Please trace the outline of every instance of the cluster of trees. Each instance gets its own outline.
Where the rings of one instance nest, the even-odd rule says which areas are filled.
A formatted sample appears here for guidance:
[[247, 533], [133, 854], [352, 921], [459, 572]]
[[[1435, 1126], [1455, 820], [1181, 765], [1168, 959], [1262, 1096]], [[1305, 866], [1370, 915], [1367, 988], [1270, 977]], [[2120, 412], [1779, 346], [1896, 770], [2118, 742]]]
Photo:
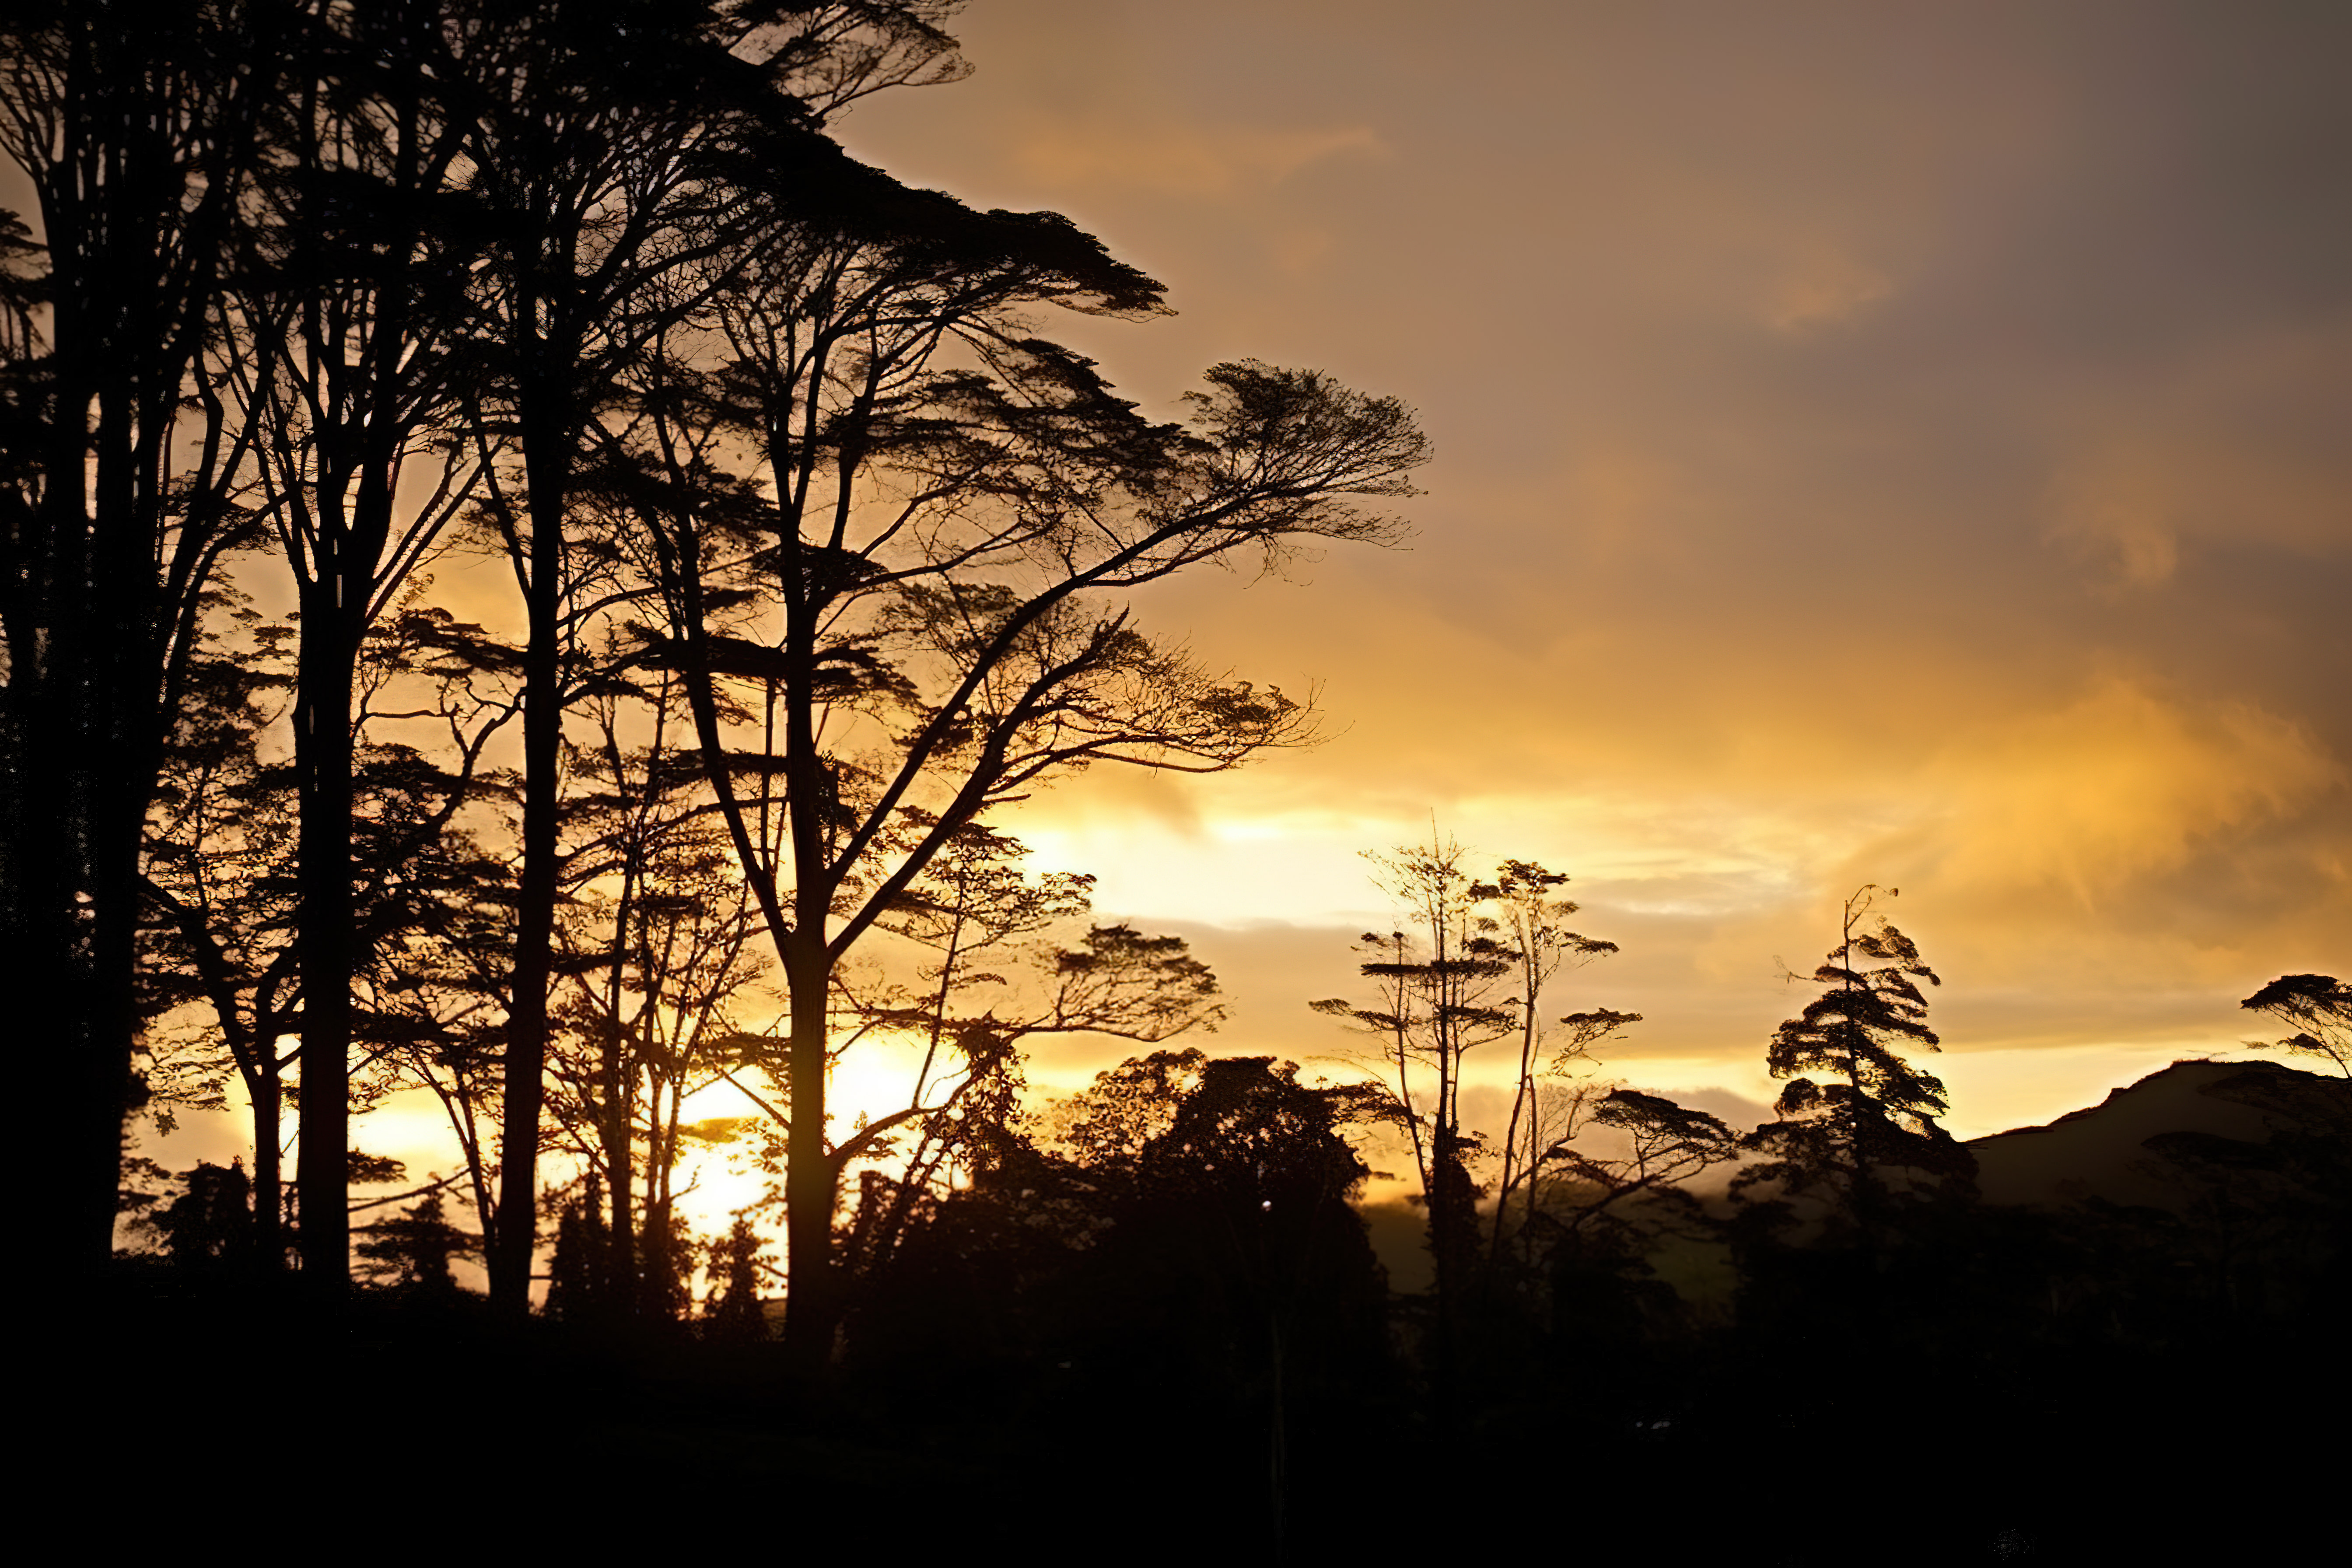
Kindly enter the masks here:
[[[1823, 1442], [1851, 1433], [1855, 1365], [1903, 1364], [1919, 1384], [1923, 1442], [1954, 1467], [2000, 1448], [2021, 1411], [2080, 1402], [2077, 1419], [2129, 1441], [2137, 1406], [2116, 1398], [2182, 1353], [2261, 1330], [2286, 1347], [2335, 1300], [2352, 1255], [2343, 1247], [2345, 1100], [2323, 1080], [2276, 1068], [2222, 1072], [2208, 1092], [2261, 1109], [2272, 1131], [2262, 1143], [2180, 1131], [2124, 1151], [2173, 1194], [2173, 1207], [2127, 1208], [2093, 1197], [2026, 1208], [1979, 1202], [1975, 1155], [1942, 1128], [1949, 1097], [1917, 1058], [1938, 1048], [1927, 998], [1941, 979], [1886, 911], [1895, 890], [1866, 885], [1845, 900], [1807, 1000], [1765, 1045], [1783, 1093], [1761, 1126], [1737, 1130], [1707, 1111], [1611, 1081], [1597, 1058], [1638, 1017], [1568, 994], [1567, 975], [1616, 948], [1577, 929], [1561, 874], [1511, 859], [1488, 871], [1444, 839], [1371, 858], [1402, 918], [1359, 945], [1365, 995], [1312, 1003], [1361, 1041], [1349, 1082], [1307, 1084], [1291, 1064], [1165, 1049], [1132, 1059], [1039, 1115], [992, 1125], [957, 1190], [927, 1197], [891, 1268], [864, 1282], [845, 1343], [852, 1371], [909, 1399], [1052, 1413], [1053, 1429], [1088, 1432], [1140, 1407], [1186, 1465], [1219, 1456], [1233, 1504], [1280, 1525], [1304, 1468], [1359, 1464], [1365, 1431], [1404, 1431], [1437, 1477], [1535, 1479], [1565, 1461], [1614, 1468], [1632, 1496], [1663, 1495], [1662, 1454], [1700, 1462], [1766, 1419]], [[1373, 1162], [1392, 1159], [1413, 1187], [1433, 1272], [1426, 1290], [1396, 1292], [1374, 1256], [1360, 1194]], [[2287, 975], [2249, 1001], [2320, 1042], [2352, 1015], [2332, 978]], [[859, 1212], [879, 1212], [898, 1195], [875, 1176]], [[1780, 1479], [1759, 1476], [1750, 1504], [1768, 1508]], [[1874, 1533], [1902, 1522], [1895, 1506], [1870, 1515]]]
[[[1212, 368], [1181, 424], [1148, 419], [1033, 320], [1043, 310], [1150, 315], [1162, 289], [1053, 213], [979, 212], [849, 160], [825, 126], [867, 95], [956, 79], [950, 0], [28, 0], [0, 23], [0, 142], [37, 197], [36, 221], [0, 227], [0, 606], [8, 667], [0, 712], [2, 942], [57, 1001], [45, 1262], [86, 1268], [112, 1246], [126, 1119], [171, 1066], [141, 1054], [194, 1028], [254, 1105], [256, 1257], [284, 1258], [280, 1115], [296, 1111], [293, 1242], [305, 1280], [331, 1295], [350, 1276], [352, 1110], [395, 1081], [428, 1085], [447, 1107], [499, 1302], [523, 1307], [541, 1237], [542, 1154], [560, 1142], [596, 1172], [601, 1288], [629, 1298], [667, 1229], [687, 1095], [719, 1076], [742, 1083], [771, 1112], [791, 1243], [789, 1340], [823, 1348], [841, 1309], [835, 1216], [849, 1172], [893, 1154], [910, 1190], [964, 1156], [965, 1126], [1017, 1088], [1021, 1039], [1044, 1029], [1108, 1029], [1155, 1041], [1205, 1016], [1212, 984], [1175, 946], [1115, 927], [1047, 952], [1042, 1008], [998, 1016], [1005, 959], [1085, 910], [1082, 886], [1026, 879], [990, 813], [1096, 763], [1219, 771], [1311, 731], [1297, 700], [1203, 667], [1132, 622], [1125, 592], [1212, 561], [1277, 566], [1299, 542], [1387, 538], [1364, 500], [1402, 496], [1428, 448], [1405, 407], [1249, 361]], [[839, 1057], [884, 1036], [924, 1047], [904, 1110], [845, 1131], [826, 1103]], [[476, 624], [429, 603], [427, 565], [453, 549], [492, 561], [510, 593]], [[925, 955], [919, 972], [866, 973], [856, 955], [892, 940]], [[761, 985], [782, 996], [772, 1029], [745, 1001]], [[884, 1247], [905, 1214], [842, 1234]]]
[[[1717, 1237], [1724, 1228], [1685, 1184], [1714, 1167], [1737, 1165], [1727, 1191], [1739, 1205], [1739, 1233], [1753, 1240], [1867, 1250], [1898, 1245], [1926, 1203], [1947, 1205], [1973, 1197], [1974, 1160], [1937, 1122], [1948, 1109], [1942, 1083], [1906, 1060], [1906, 1051], [1937, 1048], [1917, 980], [1940, 984], [1913, 944], [1875, 906], [1894, 892], [1867, 885], [1844, 903], [1840, 941], [1811, 977], [1822, 994], [1776, 1032], [1766, 1057], [1772, 1074], [1788, 1081], [1772, 1121], [1742, 1134], [1711, 1113], [1597, 1077], [1599, 1050], [1641, 1016], [1600, 1006], [1548, 1018], [1546, 995], [1564, 972], [1618, 951], [1568, 926], [1579, 906], [1559, 893], [1569, 879], [1529, 861], [1507, 860], [1482, 879], [1457, 842], [1435, 837], [1429, 846], [1369, 857], [1411, 929], [1363, 936], [1361, 974], [1378, 987], [1369, 1003], [1333, 998], [1311, 1004], [1377, 1043], [1359, 1059], [1380, 1087], [1372, 1119], [1399, 1131], [1409, 1145], [1433, 1265], [1428, 1359], [1442, 1385], [1464, 1336], [1493, 1338], [1495, 1316], [1622, 1315], [1649, 1282], [1652, 1257], [1674, 1240]], [[1498, 1143], [1465, 1127], [1461, 1108], [1468, 1054], [1497, 1044], [1509, 1052], [1510, 1109]]]

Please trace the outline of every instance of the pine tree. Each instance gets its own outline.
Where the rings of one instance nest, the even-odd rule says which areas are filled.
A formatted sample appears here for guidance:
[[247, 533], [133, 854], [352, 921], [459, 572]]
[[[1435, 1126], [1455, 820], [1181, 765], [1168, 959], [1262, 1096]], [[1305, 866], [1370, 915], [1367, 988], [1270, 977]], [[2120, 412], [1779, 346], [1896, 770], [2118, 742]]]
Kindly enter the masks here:
[[380, 1282], [409, 1288], [421, 1294], [440, 1297], [456, 1297], [459, 1289], [452, 1268], [455, 1258], [478, 1253], [478, 1240], [447, 1220], [443, 1193], [436, 1187], [395, 1216], [356, 1229], [360, 1241], [354, 1250], [363, 1268]]
[[704, 1313], [703, 1332], [707, 1338], [733, 1342], [747, 1342], [764, 1339], [768, 1331], [760, 1295], [762, 1242], [747, 1217], [738, 1215], [726, 1238], [713, 1248], [713, 1270], [719, 1278], [719, 1290]]
[[1771, 1181], [1789, 1197], [1808, 1196], [1829, 1205], [1828, 1228], [1858, 1231], [1862, 1245], [1873, 1246], [1889, 1205], [1908, 1197], [1972, 1189], [1975, 1160], [1936, 1122], [1949, 1109], [1944, 1083], [1905, 1060], [1904, 1048], [1937, 1050], [1940, 1038], [1927, 1025], [1927, 1002], [1915, 981], [1941, 984], [1911, 940], [1874, 910], [1878, 896], [1897, 893], [1870, 883], [1844, 902], [1841, 942], [1811, 977], [1826, 987], [1799, 1017], [1782, 1022], [1767, 1050], [1773, 1076], [1790, 1079], [1776, 1104], [1780, 1121], [1757, 1128], [1746, 1143], [1769, 1158], [1740, 1173], [1736, 1190]]

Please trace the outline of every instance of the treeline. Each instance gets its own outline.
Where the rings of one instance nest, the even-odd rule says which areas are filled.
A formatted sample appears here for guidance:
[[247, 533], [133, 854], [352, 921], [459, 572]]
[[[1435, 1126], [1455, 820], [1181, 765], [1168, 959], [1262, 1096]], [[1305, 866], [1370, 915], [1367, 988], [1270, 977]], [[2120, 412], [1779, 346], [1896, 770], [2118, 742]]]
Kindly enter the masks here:
[[[825, 128], [864, 97], [961, 76], [944, 0], [33, 2], [0, 23], [0, 137], [38, 198], [37, 226], [6, 221], [0, 544], [7, 951], [47, 998], [40, 1267], [87, 1272], [112, 1248], [126, 1119], [184, 1068], [164, 1047], [193, 1026], [254, 1108], [254, 1254], [333, 1297], [349, 1277], [354, 1112], [397, 1085], [427, 1085], [447, 1109], [496, 1302], [525, 1310], [541, 1240], [543, 1159], [559, 1144], [594, 1173], [595, 1278], [622, 1299], [668, 1247], [684, 1100], [719, 1076], [762, 1105], [790, 1234], [790, 1341], [821, 1355], [841, 1311], [835, 1221], [845, 1173], [887, 1152], [916, 1184], [957, 1158], [965, 1118], [1015, 1090], [1024, 1037], [1077, 1028], [1160, 1039], [1210, 1006], [1205, 973], [1169, 943], [1118, 927], [1085, 931], [1082, 883], [1026, 879], [988, 814], [1056, 777], [1105, 763], [1217, 771], [1312, 732], [1301, 702], [1203, 667], [1133, 623], [1127, 591], [1212, 562], [1271, 571], [1304, 542], [1383, 540], [1392, 528], [1361, 502], [1402, 495], [1427, 447], [1402, 405], [1255, 362], [1213, 367], [1181, 425], [1149, 420], [1037, 324], [1040, 312], [1157, 313], [1162, 289], [1053, 213], [979, 212], [846, 158]], [[827, 1108], [828, 1073], [878, 1036], [920, 1043], [903, 1105], [845, 1131]], [[1013, 1016], [975, 999], [1016, 952], [1070, 920], [1034, 1012]], [[432, 600], [433, 563], [483, 560], [505, 603], [468, 622]], [[863, 956], [894, 941], [919, 956], [874, 971]], [[292, 1113], [296, 1169], [279, 1168], [279, 1128]]]
[[[1601, 1056], [1638, 1017], [1601, 1006], [1562, 1013], [1570, 971], [1616, 948], [1573, 928], [1564, 877], [1528, 861], [1481, 870], [1444, 840], [1375, 858], [1402, 918], [1360, 943], [1361, 995], [1312, 1005], [1359, 1032], [1358, 1073], [1310, 1082], [1290, 1063], [1168, 1047], [1134, 1057], [1059, 1100], [967, 1102], [953, 1131], [955, 1180], [917, 1162], [866, 1164], [835, 1228], [841, 1309], [818, 1392], [767, 1331], [758, 1237], [744, 1225], [714, 1249], [711, 1293], [693, 1312], [643, 1231], [636, 1290], [601, 1269], [610, 1238], [593, 1202], [566, 1210], [542, 1338], [485, 1340], [482, 1311], [451, 1278], [451, 1231], [436, 1205], [372, 1227], [369, 1245], [402, 1282], [370, 1297], [383, 1342], [495, 1385], [528, 1351], [544, 1488], [619, 1455], [640, 1485], [785, 1482], [788, 1496], [822, 1495], [845, 1540], [902, 1510], [911, 1486], [970, 1542], [1106, 1529], [1265, 1560], [1510, 1537], [1522, 1524], [1435, 1505], [1491, 1495], [1572, 1504], [1546, 1521], [1590, 1548], [1700, 1547], [1730, 1523], [1777, 1520], [1816, 1475], [1900, 1469], [1838, 1499], [1836, 1531], [1756, 1549], [1767, 1561], [1935, 1561], [2212, 1548], [2292, 1537], [2319, 1448], [2244, 1443], [2200, 1456], [2193, 1483], [2173, 1474], [2181, 1444], [2281, 1421], [2342, 1371], [2335, 1310], [2352, 1269], [2352, 1083], [2268, 1064], [2196, 1064], [2203, 1095], [2252, 1115], [2252, 1138], [2179, 1126], [2046, 1179], [2044, 1202], [1982, 1201], [1975, 1153], [1939, 1128], [1947, 1095], [1915, 1058], [1939, 1045], [1927, 1016], [1935, 972], [1867, 887], [1845, 902], [1811, 999], [1764, 1044], [1783, 1091], [1771, 1120], [1751, 1130], [1612, 1080]], [[169, 1256], [149, 1280], [173, 1307], [249, 1299], [249, 1211], [190, 1190], [152, 1224]], [[2290, 1030], [2281, 1047], [2352, 1060], [2352, 990], [2326, 975], [2284, 975], [2244, 1002]], [[1407, 1180], [1429, 1282], [1403, 1290], [1383, 1267], [1361, 1198], [1376, 1161]], [[1507, 1119], [1482, 1132], [1461, 1111], [1471, 1067], [1491, 1056], [1513, 1093]], [[2126, 1205], [2097, 1192], [2125, 1163], [2158, 1201]]]

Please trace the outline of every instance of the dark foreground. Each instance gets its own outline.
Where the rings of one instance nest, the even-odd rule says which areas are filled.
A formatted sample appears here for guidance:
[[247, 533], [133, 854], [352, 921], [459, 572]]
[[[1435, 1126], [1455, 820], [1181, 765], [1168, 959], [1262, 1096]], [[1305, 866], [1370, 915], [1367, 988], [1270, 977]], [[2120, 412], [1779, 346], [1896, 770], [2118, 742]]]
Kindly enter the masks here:
[[1672, 1563], [2256, 1562], [2305, 1554], [2337, 1532], [2345, 1354], [2323, 1311], [2252, 1314], [2026, 1337], [1990, 1315], [1875, 1326], [1832, 1313], [1806, 1336], [1789, 1320], [1669, 1334], [1599, 1332], [1586, 1350], [1556, 1342], [1475, 1354], [1442, 1392], [1410, 1352], [1284, 1394], [1279, 1432], [1266, 1379], [1208, 1380], [1145, 1345], [1077, 1363], [957, 1364], [938, 1358], [839, 1368], [815, 1384], [789, 1378], [772, 1344], [584, 1334], [541, 1322], [499, 1323], [476, 1299], [367, 1294], [331, 1322], [269, 1289], [192, 1280], [129, 1261], [49, 1362], [61, 1407], [37, 1443], [61, 1470], [109, 1488], [108, 1533], [133, 1552], [247, 1536], [341, 1552], [592, 1548], [853, 1561], [1014, 1550], [1026, 1561], [1389, 1562], [1405, 1554]]

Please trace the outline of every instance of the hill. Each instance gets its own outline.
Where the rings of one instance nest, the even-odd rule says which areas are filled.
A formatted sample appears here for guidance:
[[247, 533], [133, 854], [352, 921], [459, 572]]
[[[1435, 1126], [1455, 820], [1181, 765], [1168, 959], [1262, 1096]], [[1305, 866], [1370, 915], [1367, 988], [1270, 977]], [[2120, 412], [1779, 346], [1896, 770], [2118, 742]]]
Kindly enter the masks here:
[[1979, 1161], [1979, 1187], [1984, 1202], [1999, 1205], [2062, 1205], [2095, 1195], [2121, 1205], [2147, 1205], [2181, 1213], [2189, 1200], [2188, 1190], [2147, 1145], [2149, 1139], [2179, 1132], [2257, 1145], [2269, 1144], [2281, 1131], [2352, 1126], [2352, 1081], [2326, 1078], [2273, 1062], [2235, 1062], [2193, 1059], [2176, 1062], [2110, 1094], [2101, 1104], [2069, 1113], [2045, 1126], [2016, 1129], [1973, 1141], [1968, 1145]]

